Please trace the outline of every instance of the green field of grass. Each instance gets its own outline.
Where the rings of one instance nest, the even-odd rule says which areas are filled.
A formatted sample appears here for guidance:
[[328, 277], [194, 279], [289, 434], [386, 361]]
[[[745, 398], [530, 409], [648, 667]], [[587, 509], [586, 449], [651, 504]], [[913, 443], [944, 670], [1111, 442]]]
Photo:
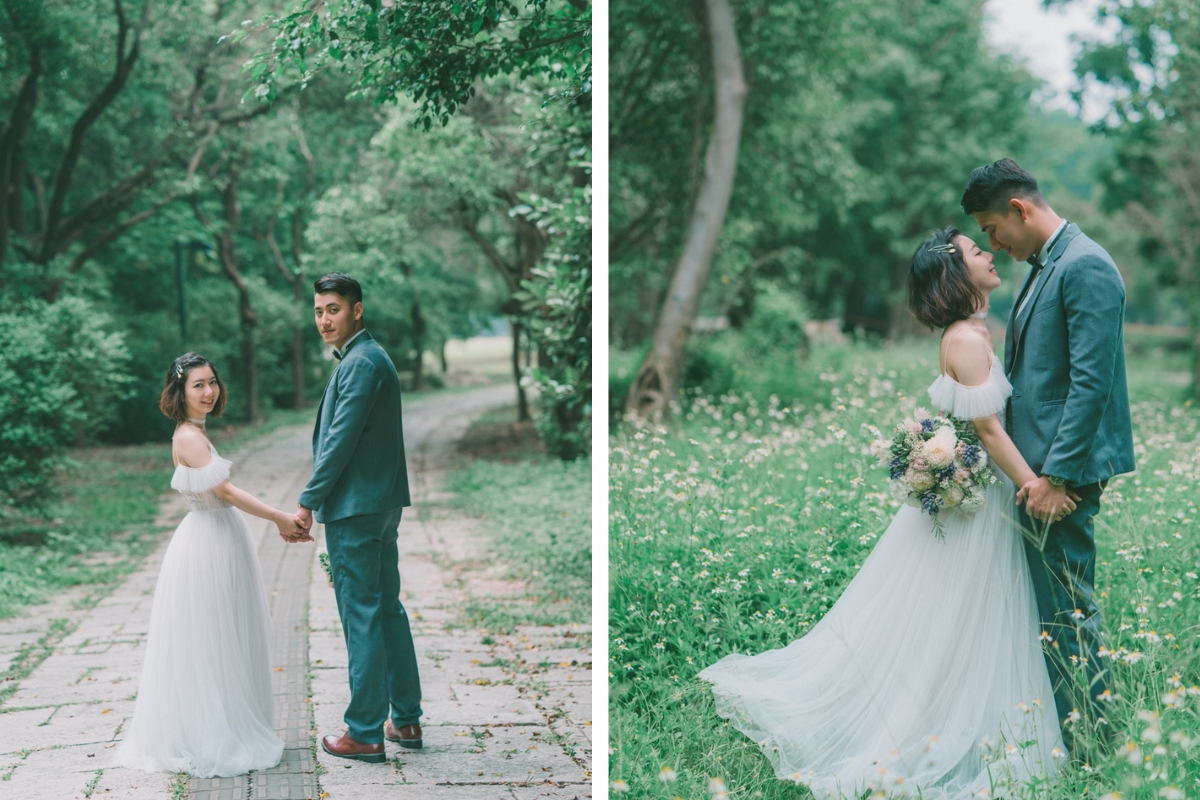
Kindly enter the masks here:
[[[801, 635], [831, 607], [886, 529], [898, 505], [888, 494], [886, 471], [868, 455], [869, 443], [918, 405], [929, 405], [925, 390], [937, 373], [936, 339], [898, 345], [829, 345], [813, 348], [804, 389], [788, 397], [730, 393], [717, 397], [686, 394], [669, 426], [638, 426], [629, 420], [616, 427], [611, 443], [610, 500], [610, 792], [638, 798], [804, 798], [807, 790], [777, 779], [758, 747], [715, 714], [711, 692], [695, 673], [730, 652], [755, 653], [784, 645]], [[1200, 518], [1196, 506], [1200, 461], [1200, 411], [1185, 399], [1189, 355], [1150, 346], [1130, 360], [1138, 472], [1111, 481], [1096, 523], [1098, 592], [1114, 695], [1104, 711], [1118, 746], [1090, 762], [1067, 764], [1054, 786], [1024, 787], [1016, 795], [1045, 798], [1200, 797]]]

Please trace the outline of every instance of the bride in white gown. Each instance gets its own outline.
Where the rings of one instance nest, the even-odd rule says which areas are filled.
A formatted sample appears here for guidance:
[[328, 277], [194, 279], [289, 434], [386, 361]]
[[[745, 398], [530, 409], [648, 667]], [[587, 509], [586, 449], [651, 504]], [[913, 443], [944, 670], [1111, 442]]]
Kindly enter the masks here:
[[1021, 536], [1015, 525], [1014, 487], [1036, 477], [1005, 432], [999, 418], [1011, 391], [983, 320], [989, 294], [1000, 284], [989, 255], [952, 227], [934, 235], [919, 248], [909, 269], [909, 308], [926, 325], [946, 328], [941, 346], [941, 373], [928, 391], [934, 404], [949, 414], [974, 421], [985, 450], [1004, 475], [987, 490], [985, 505], [972, 515], [948, 508], [938, 512], [945, 530], [944, 542], [934, 535], [932, 519], [920, 509], [904, 505], [834, 606], [804, 637], [783, 648], [751, 656], [732, 653], [701, 672], [699, 677], [713, 684], [717, 711], [762, 748], [780, 778], [809, 786], [817, 797], [858, 797], [867, 790], [925, 798], [996, 797], [1017, 783], [1053, 779], [1057, 762], [1065, 756], [1053, 695], [1040, 643], [1036, 603]]
[[153, 599], [145, 659], [134, 714], [115, 753], [116, 763], [148, 771], [184, 771], [200, 777], [232, 776], [277, 765], [285, 744], [274, 732], [270, 656], [271, 626], [268, 603], [256, 549], [241, 511], [276, 522], [282, 537], [291, 541], [309, 540], [296, 516], [271, 508], [229, 482], [231, 463], [218, 455], [204, 431], [207, 414], [221, 415], [226, 399], [225, 388], [208, 359], [189, 353], [175, 360], [168, 373], [160, 405], [162, 412], [177, 422], [172, 451], [177, 466], [171, 485], [184, 496], [189, 510], [167, 547]]

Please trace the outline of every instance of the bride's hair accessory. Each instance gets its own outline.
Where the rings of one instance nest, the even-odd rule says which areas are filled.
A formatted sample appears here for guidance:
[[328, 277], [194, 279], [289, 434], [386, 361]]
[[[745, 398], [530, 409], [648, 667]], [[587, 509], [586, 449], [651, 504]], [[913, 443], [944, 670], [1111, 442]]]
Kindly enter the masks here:
[[159, 409], [163, 414], [178, 424], [191, 419], [187, 412], [185, 377], [192, 370], [199, 367], [207, 367], [211, 369], [217, 382], [217, 395], [212, 410], [208, 412], [210, 416], [219, 417], [223, 412], [227, 399], [226, 385], [221, 381], [216, 366], [208, 359], [191, 351], [175, 358], [168, 370], [159, 403]]
[[956, 239], [962, 233], [954, 226], [932, 232], [918, 247], [911, 258], [907, 272], [908, 307], [913, 316], [930, 330], [944, 329], [954, 322], [967, 318], [979, 308], [984, 306], [987, 298], [971, 280], [962, 249], [957, 246]]

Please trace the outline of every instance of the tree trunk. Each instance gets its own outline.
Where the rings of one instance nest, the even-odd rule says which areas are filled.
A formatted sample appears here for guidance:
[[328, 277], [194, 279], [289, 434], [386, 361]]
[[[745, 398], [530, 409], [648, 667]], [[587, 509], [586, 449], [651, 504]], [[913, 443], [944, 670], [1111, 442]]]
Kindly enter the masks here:
[[522, 383], [521, 350], [521, 334], [523, 327], [521, 322], [514, 318], [511, 325], [512, 345], [512, 356], [511, 360], [514, 380], [517, 388], [518, 408], [518, 422], [525, 422], [531, 419], [526, 391]]
[[895, 260], [893, 265], [888, 306], [887, 339], [896, 340], [928, 333], [911, 313], [908, 307], [907, 297], [908, 263]]
[[257, 322], [248, 285], [238, 269], [234, 245], [241, 209], [238, 198], [238, 186], [239, 174], [232, 167], [228, 183], [221, 192], [225, 226], [219, 228], [209, 221], [200, 206], [198, 198], [193, 197], [192, 204], [195, 215], [204, 227], [213, 233], [217, 243], [217, 250], [220, 262], [227, 276], [236, 288], [239, 298], [239, 318], [242, 335], [242, 349], [246, 380], [247, 402], [247, 422], [254, 423], [258, 417], [258, 377], [255, 337]]
[[423, 389], [423, 358], [426, 323], [421, 313], [419, 304], [414, 302], [411, 311], [411, 320], [414, 330], [414, 340], [413, 349], [415, 353], [413, 366], [414, 380], [414, 390], [419, 391]]
[[704, 180], [692, 214], [686, 241], [656, 327], [652, 346], [631, 387], [625, 408], [645, 419], [660, 419], [677, 393], [683, 353], [711, 267], [733, 189], [746, 88], [743, 76], [732, 10], [728, 0], [706, 0], [712, 52], [715, 89], [715, 116], [713, 133], [706, 156]]
[[441, 373], [444, 375], [448, 373], [448, 364], [446, 354], [447, 341], [443, 339], [440, 346], [439, 353], [441, 368]]

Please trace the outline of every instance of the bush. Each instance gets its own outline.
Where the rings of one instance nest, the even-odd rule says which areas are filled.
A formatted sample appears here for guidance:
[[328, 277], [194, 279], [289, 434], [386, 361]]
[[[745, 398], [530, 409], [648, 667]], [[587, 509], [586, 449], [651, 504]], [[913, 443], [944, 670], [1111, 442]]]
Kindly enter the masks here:
[[810, 347], [805, 325], [810, 316], [803, 296], [795, 291], [790, 291], [774, 282], [760, 281], [755, 284], [756, 290], [752, 312], [743, 332], [747, 352], [760, 356], [773, 356], [787, 361], [806, 357]]
[[129, 381], [127, 370], [129, 358], [121, 334], [108, 332], [113, 320], [81, 298], [67, 297], [53, 304], [31, 299], [0, 314], [0, 512], [7, 516], [40, 512], [49, 498], [50, 478], [68, 446], [89, 442], [110, 423], [114, 410]]

